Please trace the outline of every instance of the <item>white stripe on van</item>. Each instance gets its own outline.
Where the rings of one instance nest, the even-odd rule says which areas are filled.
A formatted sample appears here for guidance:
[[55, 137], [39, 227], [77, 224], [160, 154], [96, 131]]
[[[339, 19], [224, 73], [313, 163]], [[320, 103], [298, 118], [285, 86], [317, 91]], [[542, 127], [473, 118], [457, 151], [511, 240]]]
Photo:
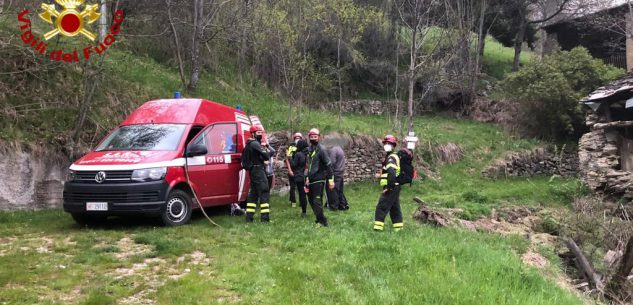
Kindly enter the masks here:
[[[185, 158], [177, 158], [177, 159], [166, 161], [150, 163], [127, 164], [113, 165], [80, 165], [72, 164], [69, 169], [76, 171], [88, 171], [111, 170], [131, 170], [152, 168], [161, 167], [181, 167], [185, 165]], [[203, 155], [202, 160], [203, 164], [198, 164], [201, 162], [196, 158], [188, 158], [189, 165], [200, 165], [204, 164], [205, 160]]]

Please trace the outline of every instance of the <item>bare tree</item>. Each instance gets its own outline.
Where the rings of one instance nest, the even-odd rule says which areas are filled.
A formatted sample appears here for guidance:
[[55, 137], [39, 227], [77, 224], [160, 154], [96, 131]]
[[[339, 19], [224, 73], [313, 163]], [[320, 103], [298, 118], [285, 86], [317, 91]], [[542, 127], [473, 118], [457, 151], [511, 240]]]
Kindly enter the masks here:
[[443, 2], [431, 0], [402, 0], [397, 3], [397, 9], [401, 22], [410, 34], [409, 51], [409, 66], [407, 71], [408, 87], [408, 132], [413, 132], [414, 122], [413, 118], [416, 101], [415, 89], [423, 70], [423, 92], [417, 99], [421, 101], [439, 85], [445, 81], [444, 69], [452, 61], [456, 51], [452, 39], [443, 39], [453, 35], [445, 23], [447, 19], [449, 1]]
[[182, 55], [182, 48], [175, 23], [172, 13], [172, 0], [164, 0], [167, 8], [168, 20], [172, 34], [174, 50], [176, 54], [179, 72], [181, 84], [181, 88], [184, 89], [186, 88], [185, 66]]

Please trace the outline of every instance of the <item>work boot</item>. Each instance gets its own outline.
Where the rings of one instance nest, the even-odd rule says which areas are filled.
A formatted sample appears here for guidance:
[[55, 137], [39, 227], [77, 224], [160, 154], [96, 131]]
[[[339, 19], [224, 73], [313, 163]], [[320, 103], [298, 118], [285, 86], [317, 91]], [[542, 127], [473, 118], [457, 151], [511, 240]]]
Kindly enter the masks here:
[[269, 215], [269, 213], [262, 213], [261, 216], [261, 222], [266, 223], [270, 222]]
[[246, 222], [249, 222], [250, 223], [254, 221], [254, 213], [249, 212], [247, 213], [246, 214]]

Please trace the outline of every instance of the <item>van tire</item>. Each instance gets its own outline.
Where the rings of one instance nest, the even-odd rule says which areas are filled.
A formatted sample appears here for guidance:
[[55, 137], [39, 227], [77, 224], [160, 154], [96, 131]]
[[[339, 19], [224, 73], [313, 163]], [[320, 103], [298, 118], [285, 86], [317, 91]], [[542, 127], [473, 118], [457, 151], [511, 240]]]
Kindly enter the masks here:
[[107, 215], [94, 215], [82, 213], [72, 213], [71, 215], [75, 222], [80, 225], [83, 226], [88, 226], [97, 225], [105, 223], [107, 219]]
[[192, 214], [192, 200], [190, 195], [186, 192], [182, 190], [177, 189], [171, 191], [169, 195], [161, 212], [161, 220], [163, 225], [168, 226], [177, 226], [185, 224], [189, 222], [191, 218]]

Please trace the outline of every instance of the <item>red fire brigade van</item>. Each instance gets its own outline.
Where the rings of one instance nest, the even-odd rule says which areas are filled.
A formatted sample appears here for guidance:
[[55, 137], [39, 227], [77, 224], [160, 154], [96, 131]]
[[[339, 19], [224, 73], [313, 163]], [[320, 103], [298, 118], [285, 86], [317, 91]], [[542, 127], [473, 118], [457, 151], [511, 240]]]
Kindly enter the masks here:
[[[63, 194], [63, 207], [79, 224], [86, 224], [104, 219], [111, 215], [141, 214], [159, 216], [163, 223], [170, 226], [183, 224], [189, 221], [193, 209], [200, 206], [195, 203], [192, 188], [197, 195], [202, 207], [207, 207], [241, 202], [245, 200], [249, 186], [248, 175], [241, 168], [241, 154], [249, 137], [251, 124], [262, 125], [256, 116], [249, 117], [243, 111], [202, 99], [166, 99], [147, 102], [132, 113], [120, 126], [115, 129], [92, 151], [72, 164]], [[188, 169], [190, 181], [186, 178], [185, 165]]]

